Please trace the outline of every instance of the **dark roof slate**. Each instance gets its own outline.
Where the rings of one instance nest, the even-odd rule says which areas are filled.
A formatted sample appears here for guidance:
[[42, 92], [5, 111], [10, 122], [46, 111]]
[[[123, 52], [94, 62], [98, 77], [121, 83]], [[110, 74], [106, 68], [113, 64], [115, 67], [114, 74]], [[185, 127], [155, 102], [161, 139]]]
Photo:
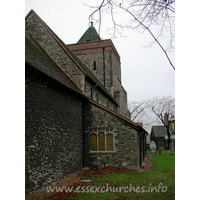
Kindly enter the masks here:
[[165, 137], [166, 134], [167, 136], [167, 131], [165, 127], [163, 126], [152, 126], [151, 134], [153, 131], [156, 138], [157, 137]]
[[93, 26], [92, 24], [86, 31], [83, 35], [79, 40], [77, 43], [80, 43], [92, 41], [100, 41], [101, 39], [96, 30]]

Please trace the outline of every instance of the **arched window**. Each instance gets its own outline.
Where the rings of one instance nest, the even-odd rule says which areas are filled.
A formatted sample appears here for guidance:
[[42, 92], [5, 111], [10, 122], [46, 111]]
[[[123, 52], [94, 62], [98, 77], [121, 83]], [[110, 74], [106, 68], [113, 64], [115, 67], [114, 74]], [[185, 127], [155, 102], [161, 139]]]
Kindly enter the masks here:
[[100, 132], [99, 133], [99, 150], [101, 151], [105, 151], [105, 135], [102, 131]]
[[93, 151], [97, 151], [97, 135], [96, 134], [92, 134], [90, 135], [91, 147], [92, 152]]
[[106, 135], [106, 141], [107, 145], [106, 143], [107, 147], [107, 150], [113, 150], [113, 134], [109, 133]]
[[90, 150], [93, 151], [112, 151], [114, 150], [113, 133], [113, 129], [104, 129], [99, 130], [95, 128], [90, 130]]

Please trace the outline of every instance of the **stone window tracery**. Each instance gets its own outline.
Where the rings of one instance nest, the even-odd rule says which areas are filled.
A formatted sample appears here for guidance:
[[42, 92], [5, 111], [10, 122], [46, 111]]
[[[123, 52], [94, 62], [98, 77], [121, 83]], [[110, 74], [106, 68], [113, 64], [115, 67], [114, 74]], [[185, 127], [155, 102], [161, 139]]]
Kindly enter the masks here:
[[99, 129], [101, 130], [95, 129], [91, 129], [90, 132], [90, 150], [93, 151], [112, 151], [114, 150], [113, 135], [113, 129], [103, 129], [105, 130]]

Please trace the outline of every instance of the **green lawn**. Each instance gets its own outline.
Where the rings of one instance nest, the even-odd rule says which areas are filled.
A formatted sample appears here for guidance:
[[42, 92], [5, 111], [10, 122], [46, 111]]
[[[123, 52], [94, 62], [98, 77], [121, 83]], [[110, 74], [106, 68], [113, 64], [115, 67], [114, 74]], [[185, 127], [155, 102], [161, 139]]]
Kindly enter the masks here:
[[175, 155], [170, 156], [170, 152], [166, 151], [166, 154], [162, 155], [158, 153], [152, 155], [148, 150], [148, 155], [151, 155], [153, 159], [153, 166], [152, 171], [148, 172], [139, 172], [123, 173], [103, 175], [96, 175], [84, 177], [86, 179], [92, 179], [93, 182], [74, 185], [74, 190], [78, 189], [71, 198], [69, 197], [61, 197], [57, 199], [63, 199], [92, 200], [97, 199], [101, 200], [124, 199], [145, 199], [156, 200], [168, 199], [170, 200], [175, 199]]
[[[169, 200], [175, 199], [175, 155], [170, 156], [170, 154], [167, 150], [165, 155], [157, 154], [159, 153], [153, 154], [147, 153], [154, 158], [153, 163], [153, 168], [151, 172], [146, 173], [142, 172], [138, 172], [113, 174], [98, 176], [97, 175], [92, 177], [92, 185], [95, 187], [92, 190], [90, 185], [87, 190], [83, 191], [81, 188], [80, 192], [75, 195], [72, 199], [76, 199], [80, 200], [85, 199], [129, 199], [153, 199], [151, 200], [158, 199], [158, 200], [165, 199], [171, 199]], [[114, 186], [115, 192], [110, 192], [111, 188], [112, 191]], [[88, 192], [90, 188], [92, 192]], [[118, 191], [116, 191], [118, 187]], [[98, 188], [98, 190], [95, 189]]]

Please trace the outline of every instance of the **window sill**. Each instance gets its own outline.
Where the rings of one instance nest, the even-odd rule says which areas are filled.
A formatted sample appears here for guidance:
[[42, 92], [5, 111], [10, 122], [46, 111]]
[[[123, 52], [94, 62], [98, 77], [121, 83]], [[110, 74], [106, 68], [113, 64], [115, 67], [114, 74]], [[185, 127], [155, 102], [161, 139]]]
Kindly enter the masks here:
[[110, 151], [91, 151], [90, 149], [89, 153], [94, 154], [98, 153], [107, 154], [112, 153], [116, 153], [118, 152], [114, 150]]

